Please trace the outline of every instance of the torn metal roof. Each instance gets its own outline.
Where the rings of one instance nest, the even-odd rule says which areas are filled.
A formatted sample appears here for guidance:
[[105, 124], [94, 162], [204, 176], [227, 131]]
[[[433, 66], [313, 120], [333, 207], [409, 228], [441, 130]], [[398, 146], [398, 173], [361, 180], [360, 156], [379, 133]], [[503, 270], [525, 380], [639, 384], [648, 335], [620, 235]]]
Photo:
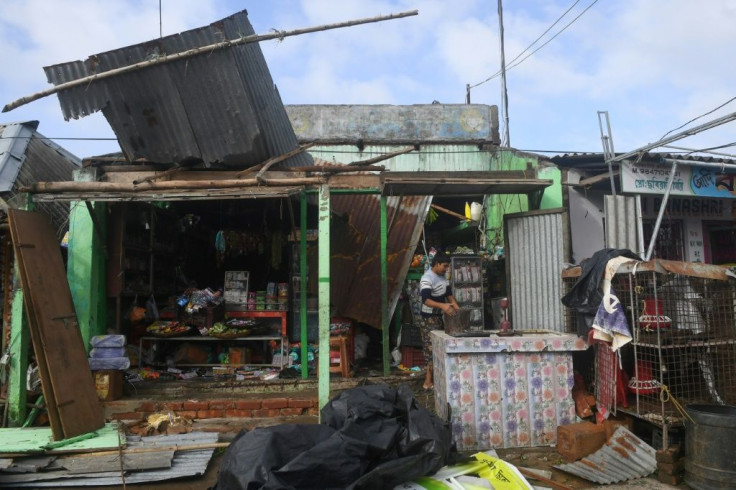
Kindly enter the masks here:
[[553, 466], [556, 468], [596, 483], [607, 484], [644, 477], [651, 474], [657, 469], [656, 450], [640, 439], [623, 426], [619, 426], [611, 437], [601, 449], [573, 463]]
[[[236, 168], [248, 167], [298, 148], [297, 140], [258, 43], [247, 43], [216, 50], [192, 57], [161, 63], [60, 91], [58, 96], [65, 119], [82, 117], [101, 110], [116, 134], [128, 161], [143, 159], [151, 162], [214, 165]], [[91, 56], [86, 61], [73, 61], [44, 68], [49, 82], [57, 85], [153, 59], [255, 34], [245, 10], [207, 26]], [[283, 162], [284, 166], [304, 166], [313, 164], [311, 156], [303, 152]]]

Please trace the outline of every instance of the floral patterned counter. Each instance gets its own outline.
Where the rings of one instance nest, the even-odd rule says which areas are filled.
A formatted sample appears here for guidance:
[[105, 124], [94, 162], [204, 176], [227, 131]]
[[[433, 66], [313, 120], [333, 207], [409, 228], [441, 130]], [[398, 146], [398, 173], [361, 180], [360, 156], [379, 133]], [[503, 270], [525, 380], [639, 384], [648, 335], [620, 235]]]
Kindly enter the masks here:
[[439, 416], [450, 423], [453, 438], [459, 451], [483, 450], [498, 448], [552, 445], [556, 444], [557, 426], [575, 422], [575, 408], [571, 393], [573, 381], [572, 351], [588, 349], [585, 341], [575, 335], [555, 332], [534, 332], [512, 337], [500, 337], [494, 334], [483, 337], [452, 337], [441, 331], [432, 331], [434, 359], [435, 409]]

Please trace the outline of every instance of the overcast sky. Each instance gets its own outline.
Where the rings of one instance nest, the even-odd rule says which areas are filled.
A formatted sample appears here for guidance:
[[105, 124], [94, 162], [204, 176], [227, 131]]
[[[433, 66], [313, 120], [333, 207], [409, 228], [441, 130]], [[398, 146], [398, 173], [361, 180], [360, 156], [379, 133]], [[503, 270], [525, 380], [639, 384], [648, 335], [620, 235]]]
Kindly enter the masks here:
[[[664, 134], [736, 97], [736, 66], [733, 53], [736, 37], [736, 1], [722, 0], [507, 0], [503, 1], [511, 147], [550, 155], [562, 152], [601, 152], [597, 111], [609, 111], [616, 152], [629, 151], [660, 139]], [[163, 36], [203, 26], [246, 8], [256, 33], [302, 28], [418, 9], [418, 16], [260, 43], [271, 72], [285, 104], [390, 104], [465, 103], [466, 84], [478, 85], [471, 90], [471, 102], [502, 106], [500, 76], [481, 84], [500, 69], [499, 17], [495, 0], [161, 0]], [[0, 106], [49, 87], [42, 68], [160, 37], [159, 0], [1, 0], [0, 5]], [[0, 123], [40, 120], [39, 131], [81, 158], [120, 150], [108, 123], [101, 114], [65, 122], [55, 94], [0, 115]], [[696, 149], [736, 143], [736, 122], [672, 144]], [[685, 127], [695, 126], [736, 111], [736, 102], [732, 102]], [[717, 151], [736, 153], [732, 146]], [[549, 40], [538, 52], [524, 58]], [[549, 29], [536, 44], [531, 44]]]

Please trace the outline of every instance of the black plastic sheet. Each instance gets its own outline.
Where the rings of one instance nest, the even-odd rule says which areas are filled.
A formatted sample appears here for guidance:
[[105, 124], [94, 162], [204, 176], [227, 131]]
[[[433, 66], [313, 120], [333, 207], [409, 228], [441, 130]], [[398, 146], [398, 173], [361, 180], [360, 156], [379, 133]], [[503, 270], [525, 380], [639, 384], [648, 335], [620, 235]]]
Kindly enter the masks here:
[[390, 488], [420, 476], [432, 474], [447, 464], [454, 462], [455, 452], [447, 426], [435, 415], [419, 405], [408, 385], [401, 385], [398, 389], [385, 385], [368, 385], [343, 391], [322, 408], [320, 425], [296, 424], [284, 424], [240, 433], [229, 447], [222, 460], [215, 490], [298, 489], [365, 489]]

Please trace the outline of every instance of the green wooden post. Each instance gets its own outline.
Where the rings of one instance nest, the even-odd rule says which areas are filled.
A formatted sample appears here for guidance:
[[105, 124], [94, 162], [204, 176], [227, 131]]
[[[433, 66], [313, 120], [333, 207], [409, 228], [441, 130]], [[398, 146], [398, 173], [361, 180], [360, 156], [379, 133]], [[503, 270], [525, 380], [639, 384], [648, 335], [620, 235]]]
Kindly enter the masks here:
[[[67, 270], [67, 277], [85, 348], [89, 350], [89, 341], [92, 336], [107, 333], [106, 295], [105, 294], [106, 282], [105, 278], [106, 248], [105, 238], [106, 234], [106, 205], [102, 203], [86, 203], [82, 201], [71, 202], [69, 221], [69, 235]], [[97, 169], [91, 168], [74, 171], [74, 181], [85, 182], [93, 182], [97, 180]], [[94, 219], [90, 213], [94, 213]]]
[[27, 394], [26, 383], [30, 337], [23, 301], [23, 292], [21, 288], [16, 261], [16, 271], [14, 275], [13, 285], [14, 293], [11, 312], [11, 337], [9, 345], [9, 366], [8, 389], [7, 395], [8, 399], [8, 427], [19, 427], [23, 424], [27, 414]]
[[388, 307], [387, 263], [387, 199], [385, 195], [380, 195], [380, 247], [381, 295], [382, 334], [383, 373], [387, 376], [390, 372], [390, 347]]
[[106, 207], [104, 203], [93, 203], [90, 210], [84, 202], [71, 202], [69, 221], [69, 238], [67, 268], [67, 277], [85, 348], [89, 350], [89, 341], [93, 335], [107, 334], [107, 327], [105, 289], [105, 244], [100, 242], [100, 234], [105, 232], [101, 229], [95, 230], [90, 212], [94, 212], [99, 225], [104, 228], [105, 224]]
[[[27, 415], [27, 390], [26, 385], [29, 351], [31, 343], [26, 313], [24, 306], [23, 293], [20, 282], [19, 266], [16, 255], [14, 269], [13, 286], [14, 294], [11, 309], [11, 337], [9, 345], [9, 366], [7, 401], [8, 407], [8, 426], [13, 427], [21, 427]], [[24, 194], [25, 203], [19, 206], [20, 209], [33, 210], [34, 205], [30, 194]], [[15, 254], [15, 245], [13, 249]]]
[[329, 339], [330, 333], [329, 329], [330, 317], [330, 189], [326, 184], [319, 187], [318, 220], [318, 301], [319, 308], [318, 313], [319, 335], [318, 352], [319, 356], [318, 371], [318, 397], [320, 410], [328, 403], [330, 394], [330, 374]]
[[301, 361], [301, 374], [303, 379], [308, 379], [308, 326], [307, 321], [308, 317], [307, 310], [307, 202], [306, 193], [302, 190], [300, 197], [300, 285], [300, 331], [301, 353], [300, 357]]

